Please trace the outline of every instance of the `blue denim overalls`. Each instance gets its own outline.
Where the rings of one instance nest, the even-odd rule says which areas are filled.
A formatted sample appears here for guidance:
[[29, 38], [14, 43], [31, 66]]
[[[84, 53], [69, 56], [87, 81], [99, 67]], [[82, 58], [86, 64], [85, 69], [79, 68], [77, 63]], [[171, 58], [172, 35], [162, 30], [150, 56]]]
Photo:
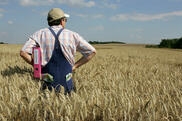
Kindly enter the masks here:
[[[55, 43], [54, 48], [51, 59], [50, 60], [45, 67], [42, 68], [42, 73], [48, 73], [53, 76], [53, 79], [54, 81], [50, 83], [51, 82], [44, 82], [43, 87], [43, 89], [49, 88], [47, 89], [52, 90], [52, 88], [54, 88], [56, 92], [60, 92], [60, 85], [62, 85], [63, 86], [65, 90], [65, 94], [70, 93], [73, 89], [74, 88], [73, 81], [71, 76], [72, 72], [72, 66], [65, 57], [62, 52], [60, 45], [59, 40], [58, 38], [63, 29], [59, 30], [57, 34], [51, 29], [53, 28], [49, 28], [49, 29], [54, 36], [55, 38]], [[70, 75], [70, 79], [69, 77]]]

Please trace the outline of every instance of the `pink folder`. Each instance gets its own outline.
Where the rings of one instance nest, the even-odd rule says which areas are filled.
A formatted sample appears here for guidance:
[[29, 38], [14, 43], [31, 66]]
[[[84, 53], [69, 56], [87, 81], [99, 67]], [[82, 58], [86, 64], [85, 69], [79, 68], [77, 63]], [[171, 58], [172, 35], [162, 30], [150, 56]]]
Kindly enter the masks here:
[[40, 79], [41, 77], [41, 54], [40, 47], [33, 47], [33, 51], [34, 61], [34, 78], [36, 78]]

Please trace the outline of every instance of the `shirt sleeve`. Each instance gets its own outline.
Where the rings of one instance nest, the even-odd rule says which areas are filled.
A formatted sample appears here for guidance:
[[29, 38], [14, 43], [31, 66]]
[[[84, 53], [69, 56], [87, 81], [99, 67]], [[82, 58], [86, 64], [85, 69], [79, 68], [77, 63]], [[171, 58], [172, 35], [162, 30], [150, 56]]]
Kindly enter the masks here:
[[21, 50], [30, 54], [32, 54], [32, 48], [36, 46], [36, 44], [35, 39], [34, 41], [31, 37], [29, 38], [28, 39], [26, 43], [25, 43]]
[[77, 51], [78, 51], [85, 57], [86, 57], [93, 53], [94, 52], [96, 52], [96, 49], [90, 44], [85, 40], [78, 34], [76, 32], [75, 37], [76, 41], [77, 39], [76, 43], [77, 41]]

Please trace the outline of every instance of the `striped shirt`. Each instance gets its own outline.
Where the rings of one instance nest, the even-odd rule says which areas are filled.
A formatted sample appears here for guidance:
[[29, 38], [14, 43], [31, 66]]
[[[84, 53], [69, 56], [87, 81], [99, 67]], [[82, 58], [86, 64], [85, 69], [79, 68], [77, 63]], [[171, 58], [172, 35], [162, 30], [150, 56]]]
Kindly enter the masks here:
[[[75, 62], [74, 58], [77, 50], [78, 51], [82, 54], [82, 55], [86, 57], [90, 55], [91, 53], [96, 52], [95, 48], [91, 45], [85, 40], [77, 33], [69, 30], [67, 29], [63, 29], [63, 30], [59, 36], [59, 40], [62, 51], [65, 57], [72, 66], [73, 66]], [[22, 49], [22, 51], [32, 54], [32, 48], [36, 46], [36, 43], [39, 44], [40, 48], [41, 48], [42, 62], [42, 66], [45, 66], [49, 61], [52, 55], [54, 48], [55, 38], [47, 27], [36, 32], [32, 35], [30, 37], [26, 43], [24, 45]], [[61, 28], [62, 30], [62, 26], [60, 25], [58, 26], [54, 26], [50, 27], [55, 31], [56, 34]]]

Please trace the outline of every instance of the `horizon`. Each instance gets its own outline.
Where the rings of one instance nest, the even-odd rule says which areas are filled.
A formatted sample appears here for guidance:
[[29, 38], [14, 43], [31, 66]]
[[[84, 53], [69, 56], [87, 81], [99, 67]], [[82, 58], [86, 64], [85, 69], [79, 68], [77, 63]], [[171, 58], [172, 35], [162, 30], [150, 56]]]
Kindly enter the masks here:
[[162, 39], [169, 39], [178, 38], [182, 37], [182, 26], [181, 22], [182, 18], [182, 7], [181, 9], [182, 0], [160, 0], [162, 1], [154, 0], [153, 1], [139, 0], [135, 1], [131, 0], [126, 1], [122, 0], [115, 0], [111, 1], [107, 0], [98, 1], [94, 0], [48, 0], [43, 1], [39, 0], [0, 0], [0, 42], [11, 44], [24, 44], [27, 40], [28, 36], [40, 29], [48, 27], [47, 22], [47, 14], [50, 9], [56, 7], [62, 8], [64, 12], [69, 14], [70, 16], [67, 23], [66, 28], [70, 30], [74, 31], [81, 35], [85, 40], [90, 41], [98, 41], [102, 42], [113, 41], [124, 42], [128, 44], [132, 43], [139, 44], [159, 44]]

